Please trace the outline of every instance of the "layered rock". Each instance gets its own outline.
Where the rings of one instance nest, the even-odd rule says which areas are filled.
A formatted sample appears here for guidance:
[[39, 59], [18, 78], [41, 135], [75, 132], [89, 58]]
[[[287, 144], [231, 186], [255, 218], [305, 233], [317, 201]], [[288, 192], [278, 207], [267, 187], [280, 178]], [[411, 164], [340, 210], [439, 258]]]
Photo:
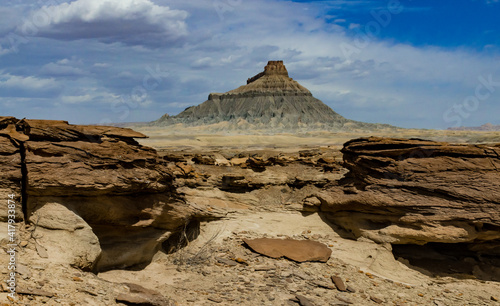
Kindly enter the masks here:
[[391, 126], [363, 123], [350, 120], [343, 117], [319, 100], [313, 97], [310, 91], [288, 76], [288, 72], [282, 61], [269, 61], [263, 72], [247, 80], [247, 84], [225, 93], [211, 93], [205, 102], [197, 106], [190, 107], [176, 116], [165, 115], [151, 124], [157, 126], [165, 126], [177, 124], [184, 126], [207, 126], [203, 131], [222, 130], [226, 131], [231, 130], [245, 131], [250, 129], [254, 131], [258, 130], [280, 132], [299, 129], [304, 130], [320, 130], [324, 129], [333, 130], [370, 129], [386, 128]]
[[125, 267], [148, 262], [169, 236], [194, 218], [202, 218], [209, 215], [202, 210], [189, 205], [174, 191], [170, 172], [153, 149], [139, 145], [134, 139], [147, 137], [130, 129], [98, 126], [75, 126], [63, 121], [31, 120], [19, 120], [10, 117], [1, 119], [0, 141], [0, 157], [9, 161], [1, 164], [5, 170], [0, 181], [0, 187], [3, 193], [14, 192], [23, 198], [19, 200], [25, 218], [37, 226], [41, 238], [36, 240], [36, 244], [44, 247], [52, 261], [72, 264], [81, 268], [101, 270], [116, 267]]
[[[7, 222], [9, 213], [7, 202], [10, 198], [12, 204], [15, 205], [15, 216], [18, 221], [23, 220], [23, 215], [21, 199], [21, 187], [23, 175], [22, 174], [22, 169], [20, 144], [18, 140], [15, 139], [21, 136], [13, 127], [13, 123], [16, 119], [12, 117], [0, 117], [0, 169], [1, 173], [0, 186], [0, 198], [4, 203], [6, 205], [0, 205], [0, 222]], [[7, 232], [3, 231], [0, 237], [6, 238]], [[2, 227], [7, 229], [7, 226]]]
[[[379, 242], [398, 244], [455, 243], [475, 243], [475, 248], [482, 246], [483, 251], [493, 251], [500, 236], [500, 145], [466, 145], [443, 143], [414, 139], [389, 139], [372, 137], [353, 140], [346, 143], [342, 151], [344, 155], [344, 164], [350, 171], [339, 183], [341, 188], [334, 186], [317, 197], [321, 202], [321, 210], [327, 212], [330, 220], [348, 230], [358, 237], [363, 236]], [[480, 244], [486, 241], [492, 242], [488, 244]]]

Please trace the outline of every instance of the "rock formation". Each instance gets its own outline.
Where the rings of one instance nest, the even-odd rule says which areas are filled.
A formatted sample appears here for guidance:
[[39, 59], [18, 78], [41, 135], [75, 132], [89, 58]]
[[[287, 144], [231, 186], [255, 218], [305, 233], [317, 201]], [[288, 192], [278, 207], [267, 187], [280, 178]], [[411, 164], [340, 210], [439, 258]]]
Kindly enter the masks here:
[[363, 236], [378, 242], [397, 244], [456, 243], [474, 243], [469, 245], [477, 250], [500, 254], [500, 180], [500, 145], [466, 145], [443, 143], [414, 139], [389, 139], [372, 137], [353, 140], [346, 143], [342, 151], [344, 155], [344, 166], [350, 171], [338, 184], [317, 197], [321, 202], [321, 210], [328, 213], [330, 220], [348, 230], [358, 237]]
[[211, 93], [205, 102], [197, 106], [190, 107], [176, 116], [165, 115], [150, 125], [165, 126], [177, 124], [184, 126], [205, 126], [204, 131], [211, 130], [243, 130], [285, 132], [291, 130], [324, 130], [377, 129], [390, 127], [389, 125], [371, 124], [349, 120], [338, 114], [325, 104], [312, 96], [310, 91], [288, 76], [288, 72], [282, 61], [269, 61], [263, 72], [247, 80], [247, 84], [225, 93]]
[[[126, 267], [148, 262], [169, 236], [183, 227], [194, 218], [209, 216], [203, 210], [189, 205], [172, 189], [172, 175], [153, 149], [139, 145], [134, 139], [147, 137], [130, 129], [98, 126], [75, 126], [63, 121], [33, 120], [19, 120], [12, 117], [0, 117], [0, 154], [2, 169], [0, 184], [0, 194], [5, 200], [8, 194], [15, 194], [18, 204], [17, 219], [30, 221], [37, 226], [37, 233], [42, 237], [36, 240], [36, 246], [54, 262], [69, 263], [80, 268], [100, 270], [116, 267]], [[4, 223], [8, 217], [3, 206], [0, 217]]]

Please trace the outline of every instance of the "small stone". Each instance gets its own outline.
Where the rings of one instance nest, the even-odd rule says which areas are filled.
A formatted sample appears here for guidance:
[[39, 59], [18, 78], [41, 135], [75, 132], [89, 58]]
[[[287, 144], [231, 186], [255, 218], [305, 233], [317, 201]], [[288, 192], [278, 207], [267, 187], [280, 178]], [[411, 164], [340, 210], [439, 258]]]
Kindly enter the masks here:
[[493, 296], [492, 296], [489, 298], [493, 301], [499, 301], [499, 299], [497, 297]]
[[71, 279], [73, 279], [73, 281], [79, 282], [83, 282], [83, 279], [79, 278], [81, 277], [75, 276]]
[[339, 300], [348, 304], [353, 304], [353, 301], [347, 296], [348, 295], [344, 293], [340, 293], [336, 295], [336, 298]]
[[29, 242], [24, 240], [25, 241], [21, 241], [19, 244], [19, 246], [24, 248], [25, 247], [27, 246]]
[[331, 279], [335, 285], [337, 289], [337, 290], [342, 291], [347, 291], [347, 289], [343, 281], [339, 276], [333, 275], [332, 274]]
[[334, 289], [335, 287], [323, 281], [317, 280], [316, 281], [312, 281], [309, 283], [315, 286], [327, 289]]
[[248, 263], [245, 259], [239, 258], [233, 258], [235, 259], [231, 259], [238, 263], [245, 265], [248, 265]]
[[275, 270], [276, 268], [275, 266], [267, 265], [257, 265], [259, 266], [255, 266], [254, 269], [256, 271], [264, 271]]
[[34, 245], [36, 246], [36, 250], [38, 254], [41, 258], [48, 258], [48, 254], [45, 248], [39, 244], [37, 243]]
[[228, 266], [235, 266], [238, 264], [234, 261], [229, 259], [218, 257], [214, 258], [216, 259], [218, 263]]
[[378, 297], [374, 296], [370, 296], [370, 299], [374, 302], [380, 304], [384, 302], [384, 300]]
[[346, 288], [348, 292], [355, 293], [356, 293], [356, 289], [349, 285], [346, 287]]
[[301, 306], [314, 306], [314, 303], [310, 300], [304, 296], [296, 294], [298, 295], [295, 296]]
[[27, 279], [31, 277], [32, 275], [31, 271], [30, 270], [26, 265], [18, 263], [16, 267], [16, 271], [23, 276], [23, 278]]
[[210, 301], [217, 303], [222, 303], [223, 301], [223, 299], [222, 298], [213, 296], [214, 297], [208, 297], [207, 299]]
[[3, 291], [5, 292], [9, 291], [9, 288], [6, 283], [2, 282], [1, 285]]

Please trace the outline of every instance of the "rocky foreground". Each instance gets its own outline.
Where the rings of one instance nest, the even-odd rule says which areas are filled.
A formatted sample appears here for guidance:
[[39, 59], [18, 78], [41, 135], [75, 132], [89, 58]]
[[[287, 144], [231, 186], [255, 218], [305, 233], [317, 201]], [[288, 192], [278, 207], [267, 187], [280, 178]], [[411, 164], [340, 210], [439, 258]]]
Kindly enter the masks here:
[[[457, 145], [413, 139], [362, 138], [347, 142], [341, 152], [331, 146], [286, 151], [264, 150], [174, 149], [159, 151], [142, 146], [133, 139], [146, 136], [128, 129], [91, 126], [75, 126], [63, 121], [20, 120], [10, 117], [0, 117], [0, 157], [1, 161], [0, 195], [6, 201], [10, 194], [15, 194], [17, 231], [15, 240], [17, 253], [16, 305], [268, 305], [481, 305], [498, 303], [500, 288], [500, 170], [500, 145]], [[9, 254], [3, 254], [0, 261], [2, 280], [8, 280]], [[0, 210], [0, 227], [7, 229], [8, 211], [4, 204]], [[1, 300], [8, 302], [9, 285], [2, 283]], [[5, 229], [2, 234], [2, 247], [8, 251], [9, 238]], [[296, 247], [295, 243], [308, 243], [308, 247]]]

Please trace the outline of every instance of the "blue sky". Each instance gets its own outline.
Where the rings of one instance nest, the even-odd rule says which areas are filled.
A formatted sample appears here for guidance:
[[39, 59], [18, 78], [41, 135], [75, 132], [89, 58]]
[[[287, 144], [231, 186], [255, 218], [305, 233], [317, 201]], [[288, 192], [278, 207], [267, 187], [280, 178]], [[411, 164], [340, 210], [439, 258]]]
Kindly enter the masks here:
[[75, 123], [93, 123], [151, 121], [166, 113], [173, 115], [206, 100], [210, 92], [224, 92], [245, 84], [247, 78], [261, 71], [268, 60], [284, 59], [291, 77], [310, 89], [313, 95], [347, 118], [361, 121], [387, 123], [403, 127], [426, 128], [445, 128], [453, 126], [475, 126], [487, 123], [500, 124], [500, 2], [496, 0], [389, 0], [385, 1], [355, 0], [320, 1], [248, 0], [43, 0], [39, 1], [14, 0], [0, 2], [0, 113], [21, 118], [62, 119]]

